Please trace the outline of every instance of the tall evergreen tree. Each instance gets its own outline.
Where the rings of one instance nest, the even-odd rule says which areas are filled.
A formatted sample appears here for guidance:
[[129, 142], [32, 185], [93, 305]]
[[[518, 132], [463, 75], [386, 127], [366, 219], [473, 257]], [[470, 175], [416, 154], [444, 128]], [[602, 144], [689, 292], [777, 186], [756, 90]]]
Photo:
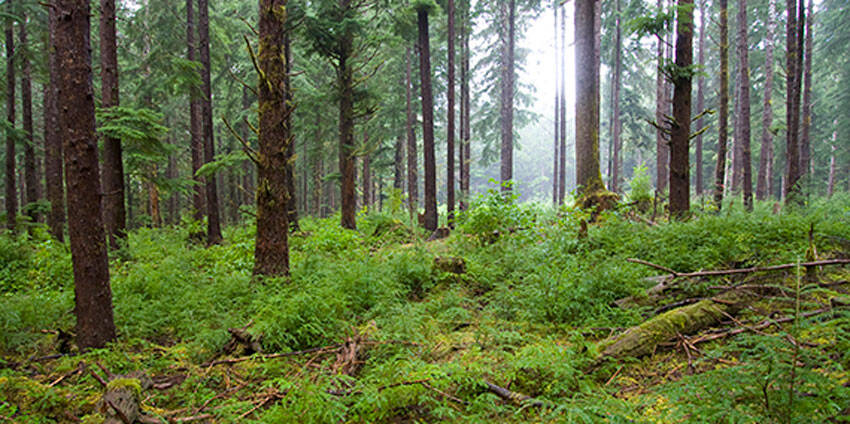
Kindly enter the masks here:
[[575, 5], [576, 102], [576, 182], [578, 186], [579, 195], [587, 198], [604, 187], [601, 177], [599, 151], [599, 70], [600, 66], [599, 43], [600, 31], [598, 15], [600, 2], [596, 0], [576, 0]]
[[54, 29], [56, 22], [56, 13], [54, 8], [48, 8], [48, 41], [47, 46], [48, 81], [45, 87], [43, 96], [44, 130], [44, 143], [45, 157], [44, 161], [46, 190], [47, 199], [50, 203], [50, 211], [47, 217], [48, 229], [51, 235], [58, 241], [64, 241], [65, 211], [65, 197], [63, 175], [62, 142], [59, 121], [59, 113], [57, 101], [58, 70], [54, 37]]
[[[22, 205], [32, 205], [40, 199], [40, 179], [37, 169], [33, 126], [32, 103], [32, 72], [29, 57], [29, 48], [27, 32], [27, 15], [23, 13], [19, 26], [19, 49], [22, 75], [21, 82], [22, 123], [25, 137], [24, 161], [25, 185], [25, 200]], [[27, 214], [31, 222], [38, 222], [40, 218], [36, 208], [28, 207]]]
[[[215, 161], [215, 146], [212, 113], [212, 98], [209, 25], [209, 13], [208, 0], [198, 0], [198, 24], [199, 58], [201, 65], [201, 73], [203, 89], [203, 94], [201, 104], [201, 123], [204, 143], [204, 162], [209, 163]], [[205, 177], [205, 198], [207, 218], [207, 245], [219, 244], [222, 240], [220, 225], [220, 214], [218, 198], [216, 177], [213, 172]]]
[[773, 165], [773, 136], [771, 129], [773, 119], [772, 98], [774, 71], [774, 39], [776, 28], [775, 18], [776, 0], [768, 0], [768, 8], [766, 14], [765, 59], [764, 72], [765, 76], [762, 118], [762, 131], [758, 174], [757, 179], [756, 196], [757, 200], [766, 200], [772, 192], [771, 187]]
[[[515, 49], [516, 7], [515, 0], [500, 0], [500, 8], [502, 23], [500, 34], [502, 38], [501, 75], [500, 117], [501, 135], [501, 144], [500, 177], [503, 184], [507, 183], [513, 179], [513, 151], [514, 147], [513, 136], [514, 104]], [[502, 190], [509, 190], [509, 185], [503, 185]]]
[[719, 96], [719, 117], [718, 128], [717, 157], [715, 172], [714, 202], [719, 211], [722, 207], [722, 202], [724, 194], [725, 185], [728, 130], [728, 113], [729, 91], [728, 84], [729, 79], [728, 56], [728, 0], [719, 0], [720, 13], [719, 24], [720, 38], [719, 42], [720, 58], [719, 86], [720, 90]]
[[[119, 248], [119, 241], [126, 238], [126, 227], [124, 187], [124, 176], [121, 140], [107, 136], [103, 139], [103, 170], [102, 174], [104, 194], [103, 201], [105, 225], [111, 249]], [[101, 85], [101, 105], [105, 109], [119, 106], [119, 89], [117, 47], [115, 22], [116, 18], [115, 0], [100, 0], [100, 51]]]
[[691, 110], [692, 75], [689, 70], [693, 63], [693, 0], [678, 0], [676, 23], [675, 63], [676, 72], [672, 72], [674, 88], [673, 97], [673, 120], [671, 124], [670, 149], [670, 174], [669, 178], [670, 200], [669, 207], [671, 217], [681, 218], [688, 215], [690, 206], [689, 150]]
[[436, 197], [436, 168], [434, 138], [433, 99], [431, 77], [430, 46], [428, 16], [436, 6], [427, 2], [423, 2], [416, 7], [418, 32], [418, 45], [420, 61], [420, 84], [423, 127], [423, 139], [425, 180], [425, 194], [424, 198], [425, 204], [424, 227], [430, 231], [436, 230], [438, 223]]
[[[6, 226], [10, 231], [14, 231], [16, 227], [17, 201], [15, 154], [15, 141], [14, 130], [16, 117], [15, 108], [15, 49], [13, 19], [7, 19], [5, 30], [6, 68], [6, 105], [8, 127], [6, 135], [5, 178], [5, 202], [7, 218]], [[8, 0], [6, 5], [8, 15], [14, 15], [13, 0]]]
[[749, 45], [748, 38], [747, 0], [738, 0], [738, 32], [737, 37], [738, 63], [738, 106], [737, 127], [735, 143], [741, 147], [736, 150], [740, 153], [740, 169], [736, 172], [740, 173], [743, 190], [743, 204], [747, 210], [753, 210], [751, 152], [750, 141], [751, 136], [750, 123], [750, 86], [748, 54]]

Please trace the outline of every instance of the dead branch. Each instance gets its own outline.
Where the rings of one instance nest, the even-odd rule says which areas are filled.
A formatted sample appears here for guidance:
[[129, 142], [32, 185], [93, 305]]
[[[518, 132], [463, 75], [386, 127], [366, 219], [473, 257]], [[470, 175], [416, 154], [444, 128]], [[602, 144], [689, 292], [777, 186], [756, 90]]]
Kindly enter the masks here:
[[738, 269], [715, 270], [686, 273], [679, 273], [667, 267], [638, 259], [632, 258], [627, 258], [628, 262], [636, 263], [652, 267], [666, 272], [671, 274], [676, 278], [694, 278], [746, 274], [760, 272], [777, 271], [802, 267], [806, 268], [810, 267], [834, 265], [845, 265], [850, 264], [850, 259], [834, 259], [795, 263], [784, 264], [764, 267], [754, 267]]
[[487, 387], [488, 391], [509, 402], [519, 405], [526, 405], [538, 407], [544, 406], [544, 402], [527, 395], [509, 390], [486, 381], [484, 381], [485, 386]]

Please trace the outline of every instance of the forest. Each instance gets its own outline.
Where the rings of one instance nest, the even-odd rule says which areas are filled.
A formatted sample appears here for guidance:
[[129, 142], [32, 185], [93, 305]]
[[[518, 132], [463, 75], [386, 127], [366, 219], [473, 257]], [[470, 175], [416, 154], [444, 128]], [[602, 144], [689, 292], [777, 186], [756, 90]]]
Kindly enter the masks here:
[[850, 423], [850, 40], [850, 4], [845, 0], [219, 0], [0, 0], [4, 45], [0, 67], [5, 75], [0, 228], [0, 423], [428, 423], [432, 422], [663, 423]]

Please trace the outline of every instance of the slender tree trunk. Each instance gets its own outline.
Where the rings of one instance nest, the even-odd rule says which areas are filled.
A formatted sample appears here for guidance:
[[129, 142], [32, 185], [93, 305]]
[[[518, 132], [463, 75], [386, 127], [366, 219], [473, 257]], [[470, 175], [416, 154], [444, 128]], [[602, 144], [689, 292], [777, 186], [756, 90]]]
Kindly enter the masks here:
[[[104, 191], [103, 202], [105, 223], [110, 249], [117, 249], [120, 245], [119, 240], [126, 239], [126, 214], [124, 204], [124, 177], [121, 140], [110, 137], [103, 137], [103, 187]], [[103, 108], [110, 108], [119, 106], [119, 82], [118, 75], [116, 29], [115, 27], [116, 13], [114, 0], [100, 0], [100, 36], [101, 94]]]
[[[15, 153], [15, 141], [12, 131], [7, 131], [6, 137], [5, 178], [5, 189], [7, 221], [7, 229], [14, 232], [16, 228], [17, 199]], [[15, 55], [13, 19], [7, 19], [5, 31], [6, 55], [6, 76], [7, 80], [6, 97], [6, 103], [7, 121], [10, 128], [14, 128], [16, 116], [15, 109], [15, 66], [14, 59]], [[11, 15], [15, 14], [12, 0], [7, 0], [7, 12]]]
[[771, 194], [770, 185], [773, 157], [773, 137], [770, 129], [773, 118], [772, 104], [774, 49], [774, 38], [776, 29], [775, 18], [775, 0], [769, 0], [768, 10], [766, 18], [767, 33], [765, 39], [766, 44], [765, 53], [765, 83], [764, 88], [761, 143], [758, 175], [757, 179], [756, 196], [757, 200], [766, 200]]
[[289, 126], [290, 104], [285, 82], [287, 69], [285, 47], [280, 43], [288, 36], [285, 24], [286, 15], [277, 12], [286, 6], [287, 0], [259, 0], [259, 43], [258, 62], [262, 73], [258, 84], [259, 106], [258, 162], [257, 213], [257, 224], [254, 275], [287, 276], [289, 272], [289, 255], [288, 246], [289, 218], [286, 208], [280, 206], [287, 204], [288, 198], [287, 151], [292, 139]]
[[799, 201], [796, 196], [799, 192], [798, 181], [800, 177], [799, 142], [798, 136], [799, 132], [800, 82], [799, 83], [798, 59], [799, 53], [797, 39], [797, 0], [786, 0], [787, 15], [786, 28], [786, 120], [787, 124], [786, 147], [786, 165], [785, 180], [783, 189], [786, 203]]
[[748, 51], [749, 46], [748, 37], [747, 0], [739, 0], [738, 7], [738, 38], [737, 42], [738, 56], [738, 66], [740, 87], [739, 92], [739, 114], [737, 121], [740, 128], [735, 142], [740, 144], [741, 162], [741, 173], [743, 189], [743, 204], [748, 211], [752, 211], [753, 205], [752, 180], [751, 149], [750, 107]]
[[81, 349], [99, 348], [117, 337], [113, 317], [106, 242], [102, 218], [100, 193], [101, 191], [95, 131], [95, 112], [92, 82], [90, 38], [90, 6], [87, 0], [58, 0], [54, 2], [57, 17], [54, 38], [58, 63], [62, 64], [58, 72], [58, 97], [68, 192], [68, 208], [69, 234], [75, 285], [75, 305], [77, 341]]
[[[291, 121], [292, 114], [290, 110], [285, 116], [286, 121], [285, 125], [289, 132], [290, 139], [287, 144], [286, 149], [286, 168], [287, 196], [287, 208], [289, 228], [297, 230], [299, 228], [298, 219], [298, 211], [295, 184], [295, 140], [291, 130], [292, 126]], [[283, 43], [285, 66], [284, 73], [282, 77], [285, 91], [287, 105], [293, 105], [291, 81], [293, 58], [290, 35], [288, 31], [284, 34]], [[287, 0], [276, 0], [274, 4], [286, 6]]]
[[461, 72], [461, 94], [463, 109], [461, 116], [461, 149], [462, 155], [460, 175], [461, 175], [461, 210], [467, 210], [470, 194], [471, 139], [470, 123], [471, 109], [470, 82], [470, 34], [472, 26], [470, 19], [470, 0], [463, 0], [462, 36], [463, 50]]
[[417, 11], [419, 46], [422, 114], [423, 118], [423, 139], [425, 174], [425, 206], [424, 227], [430, 231], [436, 230], [438, 223], [436, 197], [436, 170], [433, 125], [433, 97], [431, 81], [430, 46], [429, 40], [428, 13], [424, 8]]
[[[668, 136], [665, 132], [668, 127], [668, 123], [665, 117], [665, 112], [668, 104], [665, 80], [662, 70], [663, 59], [665, 56], [665, 45], [663, 37], [659, 36], [657, 46], [658, 68], [656, 76], [656, 106], [655, 117], [656, 123], [659, 127], [656, 131], [656, 189], [657, 197], [663, 197], [663, 192], [667, 189], [667, 185], [669, 178], [668, 168], [669, 160], [669, 151]], [[663, 7], [663, 0], [658, 0], [657, 5], [659, 9]]]
[[455, 160], [455, 47], [455, 42], [456, 38], [455, 27], [455, 4], [454, 0], [448, 0], [447, 6], [448, 30], [447, 41], [448, 53], [447, 76], [448, 81], [447, 86], [447, 152], [446, 156], [447, 160], [447, 217], [449, 222], [452, 223], [454, 217], [455, 201], [455, 177], [456, 173]]
[[812, 0], [808, 0], [807, 5], [807, 17], [805, 21], [805, 37], [803, 81], [804, 87], [802, 105], [802, 115], [800, 145], [800, 176], [806, 178], [806, 182], [810, 183], [812, 170], [811, 161], [811, 146], [810, 133], [812, 118], [812, 109], [813, 105], [812, 94], [812, 76], [813, 22], [813, 11]]
[[[201, 120], [200, 90], [195, 86], [190, 89], [189, 103], [190, 109], [190, 128], [192, 167], [192, 176], [195, 185], [193, 191], [192, 203], [194, 211], [193, 216], [195, 220], [201, 220], [203, 217], [205, 206], [203, 179], [196, 174], [204, 162], [203, 158], [204, 144], [203, 131]], [[187, 60], [194, 62], [196, 46], [194, 41], [195, 35], [195, 20], [193, 10], [195, 0], [186, 0], [187, 26], [186, 38], [187, 40]]]
[[400, 194], [404, 192], [404, 179], [403, 175], [404, 171], [403, 167], [404, 149], [404, 141], [403, 134], [399, 134], [394, 145], [394, 157], [393, 180], [393, 189], [398, 190]]
[[719, 120], [718, 129], [719, 133], [718, 140], [717, 162], [715, 172], [714, 203], [718, 210], [722, 209], [722, 204], [725, 186], [726, 166], [728, 131], [728, 108], [729, 96], [728, 79], [729, 75], [728, 66], [728, 0], [719, 0], [720, 10], [720, 67]]
[[[23, 14], [19, 27], [19, 32], [21, 57], [21, 67], [22, 73], [21, 84], [22, 120], [26, 140], [24, 155], [26, 191], [26, 200], [21, 204], [28, 205], [37, 202], [40, 197], [40, 179], [37, 171], [33, 133], [32, 100], [31, 75], [31, 69], [28, 57], [28, 45], [26, 25], [27, 21], [26, 14]], [[28, 210], [27, 214], [31, 222], [39, 222], [40, 218], [38, 213], [34, 210]]]
[[503, 49], [501, 63], [501, 94], [500, 107], [501, 129], [501, 160], [500, 175], [503, 191], [508, 191], [511, 187], [505, 184], [513, 180], [513, 127], [514, 75], [515, 11], [516, 13], [515, 0], [501, 0], [501, 8], [505, 26], [502, 30], [502, 37]]
[[837, 132], [838, 120], [836, 119], [833, 124], [836, 128], [833, 130], [830, 155], [828, 180], [827, 195], [828, 197], [832, 197], [835, 188], [836, 170], [836, 161], [837, 139], [838, 137]]
[[[697, 196], [702, 196], [705, 190], [704, 182], [703, 161], [703, 136], [701, 131], [695, 138], [695, 186]], [[706, 10], [705, 6], [708, 0], [700, 0], [699, 4], [700, 14], [699, 43], [698, 63], [701, 70], [705, 65], [706, 31]], [[702, 73], [698, 76], [697, 99], [697, 114], [702, 114], [705, 109], [705, 78]], [[704, 126], [704, 120], [701, 116], [697, 121], [697, 131], [700, 131]]]
[[558, 10], [560, 4], [559, 0], [554, 0], [553, 4], [554, 38], [555, 76], [555, 85], [556, 83], [554, 104], [553, 157], [552, 201], [554, 206], [558, 207], [559, 169], [559, 156], [560, 158], [559, 145], [560, 115], [560, 97], [561, 73], [559, 60], [561, 52], [559, 43]]
[[[341, 227], [348, 229], [356, 229], [355, 213], [356, 209], [356, 175], [354, 151], [355, 147], [354, 140], [354, 81], [352, 65], [349, 61], [353, 51], [353, 34], [348, 33], [340, 38], [338, 48], [339, 56], [337, 70], [338, 85], [340, 89], [339, 128], [339, 163], [341, 178]], [[347, 10], [350, 6], [350, 0], [340, 0], [340, 9]]]
[[415, 130], [415, 121], [416, 119], [412, 104], [411, 48], [407, 48], [405, 54], [406, 69], [405, 80], [406, 106], [406, 123], [407, 145], [407, 168], [408, 190], [408, 204], [411, 217], [415, 217], [415, 213], [418, 208], [419, 199], [418, 196], [418, 163]]
[[65, 210], [65, 197], [63, 175], [62, 143], [59, 125], [59, 112], [57, 102], [58, 69], [55, 51], [55, 44], [53, 37], [56, 19], [54, 8], [48, 8], [48, 82], [44, 89], [44, 126], [45, 174], [46, 192], [47, 198], [50, 203], [50, 211], [47, 218], [48, 228], [51, 235], [60, 242], [64, 242]]
[[622, 50], [621, 5], [620, 0], [616, 0], [616, 17], [615, 50], [614, 80], [613, 85], [611, 129], [612, 127], [612, 152], [611, 167], [609, 185], [611, 192], [617, 193], [619, 189], [620, 168], [621, 164], [620, 156], [621, 144], [620, 135], [621, 131], [620, 112], [620, 99], [622, 67]]
[[559, 159], [558, 204], [563, 205], [565, 201], [566, 189], [566, 153], [567, 123], [566, 88], [566, 6], [561, 5], [561, 32], [560, 79], [560, 138]]
[[604, 188], [601, 177], [599, 151], [599, 73], [600, 61], [598, 40], [600, 32], [597, 16], [599, 5], [599, 0], [576, 0], [575, 6], [576, 90], [576, 182], [580, 196], [588, 196]]
[[[361, 160], [362, 164], [362, 179], [361, 183], [362, 187], [362, 205], [366, 208], [367, 212], [372, 212], [372, 190], [371, 159], [369, 153], [363, 155]], [[368, 143], [368, 133], [364, 132], [364, 142]]]
[[[211, 69], [210, 58], [209, 15], [208, 0], [198, 0], [198, 21], [199, 57], [202, 67], [203, 97], [201, 104], [201, 109], [204, 145], [204, 163], [209, 163], [215, 161], [215, 153], [214, 132], [212, 114], [212, 93], [210, 75]], [[206, 187], [207, 233], [207, 244], [211, 245], [220, 243], [222, 239], [220, 224], [220, 216], [216, 178], [213, 173], [204, 178]]]
[[[685, 218], [689, 213], [690, 180], [689, 175], [689, 150], [691, 111], [692, 78], [688, 73], [674, 77], [673, 108], [673, 122], [671, 128], [670, 159], [670, 200], [669, 205], [671, 218]], [[678, 0], [676, 26], [675, 65], [680, 69], [686, 69], [693, 64], [693, 4], [693, 0]]]

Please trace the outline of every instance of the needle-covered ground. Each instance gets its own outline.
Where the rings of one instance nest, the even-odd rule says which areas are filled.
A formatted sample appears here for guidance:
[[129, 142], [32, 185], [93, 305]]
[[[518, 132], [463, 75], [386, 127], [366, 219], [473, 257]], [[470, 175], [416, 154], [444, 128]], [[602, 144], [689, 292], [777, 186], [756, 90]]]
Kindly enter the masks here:
[[[556, 212], [541, 207], [515, 204], [492, 193], [478, 200], [446, 240], [426, 241], [428, 235], [411, 229], [402, 214], [360, 215], [357, 231], [341, 230], [336, 217], [323, 220], [304, 219], [291, 238], [292, 279], [252, 281], [254, 228], [247, 226], [229, 228], [222, 245], [207, 248], [190, 242], [191, 225], [166, 229], [141, 229], [130, 233], [128, 246], [111, 259], [113, 300], [119, 340], [107, 348], [80, 354], [73, 343], [73, 285], [68, 247], [38, 236], [0, 237], [0, 423], [101, 422], [111, 409], [101, 396], [120, 385], [136, 396], [145, 422], [290, 422], [313, 423], [364, 422], [635, 422], [778, 423], [845, 422], [849, 420], [850, 314], [849, 271], [841, 265], [789, 269], [708, 277], [646, 280], [666, 273], [625, 259], [640, 259], [681, 273], [850, 258], [850, 198], [844, 197], [775, 215], [763, 204], [753, 212], [699, 213], [687, 222], [653, 222], [625, 208], [604, 214], [579, 237], [585, 214], [567, 207]], [[727, 309], [704, 328], [689, 332], [690, 315], [670, 325], [641, 357], [603, 356], [603, 350], [632, 327], [671, 316], [707, 300], [714, 306], [730, 303], [728, 293], [745, 293], [746, 301]], [[661, 294], [646, 292], [661, 280], [670, 283]]]

